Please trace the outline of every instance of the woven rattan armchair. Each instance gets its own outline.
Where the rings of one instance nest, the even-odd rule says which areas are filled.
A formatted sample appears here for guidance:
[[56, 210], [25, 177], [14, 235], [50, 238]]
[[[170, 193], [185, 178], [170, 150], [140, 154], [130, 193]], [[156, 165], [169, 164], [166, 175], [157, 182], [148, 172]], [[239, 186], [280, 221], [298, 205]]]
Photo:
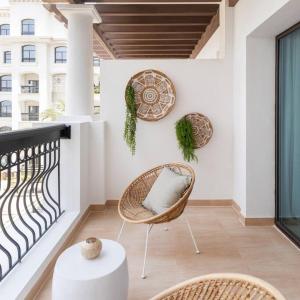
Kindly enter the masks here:
[[151, 298], [150, 300], [218, 300], [223, 299], [232, 300], [285, 300], [282, 294], [270, 284], [258, 278], [242, 274], [220, 273], [222, 274], [213, 274], [197, 277], [174, 286]]
[[[141, 278], [146, 278], [145, 273], [145, 267], [147, 254], [149, 234], [154, 224], [167, 223], [179, 217], [183, 212], [194, 185], [195, 179], [195, 174], [193, 170], [190, 166], [178, 163], [171, 163], [169, 164], [161, 165], [150, 170], [144, 173], [133, 181], [127, 188], [124, 193], [119, 202], [118, 209], [120, 216], [124, 220], [117, 239], [119, 240], [121, 236], [125, 223], [126, 222], [138, 224], [142, 223], [147, 224], [146, 238], [144, 260], [142, 274]], [[164, 167], [168, 167], [178, 173], [191, 176], [191, 183], [182, 194], [180, 199], [172, 206], [164, 212], [160, 214], [155, 214], [142, 206], [142, 202], [146, 197], [155, 181]], [[187, 219], [185, 219], [197, 253], [199, 252], [191, 227]]]

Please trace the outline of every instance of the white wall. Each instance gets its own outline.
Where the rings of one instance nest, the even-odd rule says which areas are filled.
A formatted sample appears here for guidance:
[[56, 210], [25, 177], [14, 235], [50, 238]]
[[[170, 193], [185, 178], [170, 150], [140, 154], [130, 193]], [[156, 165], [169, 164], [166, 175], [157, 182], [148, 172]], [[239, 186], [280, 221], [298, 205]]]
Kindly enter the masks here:
[[[178, 148], [174, 128], [174, 123], [185, 114], [191, 112], [199, 112], [208, 116], [213, 124], [214, 132], [212, 140], [203, 148], [196, 151], [199, 159], [198, 163], [191, 163], [196, 172], [196, 182], [191, 199], [232, 199], [232, 193], [232, 100], [231, 75], [231, 67], [230, 62], [223, 60], [118, 60], [116, 61], [101, 61], [101, 68], [102, 79], [101, 84], [101, 110], [102, 118], [107, 121], [106, 142], [106, 199], [119, 199], [127, 185], [142, 172], [154, 166], [167, 162], [183, 161], [181, 153]], [[125, 114], [124, 91], [128, 81], [135, 73], [148, 68], [157, 69], [165, 73], [174, 83], [177, 96], [175, 106], [169, 115], [157, 122], [149, 122], [138, 120], [137, 129], [137, 148], [136, 155], [132, 157], [123, 139], [123, 133]]]
[[275, 207], [274, 189], [275, 169], [275, 42], [274, 38], [257, 38], [249, 36], [247, 40], [247, 69], [246, 78], [247, 82], [246, 93], [247, 100], [246, 105], [246, 148], [246, 178], [247, 182], [246, 193], [246, 213], [247, 217], [274, 217]]
[[197, 57], [197, 59], [216, 59], [220, 58], [221, 39], [221, 35], [222, 33], [221, 28], [218, 28], [213, 35], [206, 44], [200, 52]]
[[63, 24], [55, 19], [54, 15], [52, 15], [42, 6], [40, 2], [36, 2], [30, 1], [26, 2], [22, 1], [23, 2], [14, 1], [16, 2], [10, 2], [10, 26], [12, 36], [21, 36], [21, 22], [23, 19], [34, 18], [35, 22], [35, 35], [40, 37], [45, 36], [53, 36], [59, 39], [59, 38], [66, 39], [66, 29]]
[[[222, 0], [220, 4], [219, 13], [219, 22], [220, 24], [218, 28], [204, 46], [199, 53], [196, 58], [199, 59], [225, 59], [225, 52], [226, 47], [230, 46], [230, 51], [232, 50], [231, 45], [232, 47], [232, 34], [233, 8], [228, 7], [228, 0]], [[226, 58], [229, 59], [228, 55]]]
[[274, 217], [274, 196], [275, 180], [274, 169], [275, 135], [274, 130], [275, 82], [275, 36], [300, 20], [300, 0], [240, 0], [235, 9], [234, 28], [234, 138], [234, 199], [240, 205], [243, 214], [249, 217]]

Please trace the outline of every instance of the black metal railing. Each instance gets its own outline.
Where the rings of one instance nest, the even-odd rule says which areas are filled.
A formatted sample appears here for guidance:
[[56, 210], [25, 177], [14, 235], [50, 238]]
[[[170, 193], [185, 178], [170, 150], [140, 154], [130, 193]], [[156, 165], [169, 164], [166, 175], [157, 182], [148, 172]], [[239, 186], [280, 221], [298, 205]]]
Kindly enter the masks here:
[[24, 121], [38, 121], [39, 119], [39, 113], [21, 113], [21, 120]]
[[0, 87], [0, 92], [11, 92], [12, 90], [12, 88], [10, 87], [2, 87], [4, 86]]
[[24, 93], [39, 93], [39, 87], [37, 86], [21, 86], [21, 92]]
[[60, 137], [70, 138], [70, 128], [63, 125], [56, 125], [33, 129], [8, 132], [0, 134], [0, 281], [14, 268], [57, 220], [63, 213], [60, 200]]
[[65, 58], [55, 58], [55, 63], [67, 63], [67, 59]]
[[0, 111], [0, 118], [2, 118], [11, 117], [12, 115], [12, 113], [8, 111]]

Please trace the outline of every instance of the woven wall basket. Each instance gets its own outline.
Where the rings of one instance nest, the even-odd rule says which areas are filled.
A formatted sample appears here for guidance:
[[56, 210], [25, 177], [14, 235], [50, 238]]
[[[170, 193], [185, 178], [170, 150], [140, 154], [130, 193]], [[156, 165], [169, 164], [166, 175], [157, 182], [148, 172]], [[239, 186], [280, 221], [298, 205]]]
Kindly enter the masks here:
[[149, 121], [156, 121], [166, 116], [170, 112], [174, 105], [176, 96], [175, 93], [175, 89], [170, 79], [166, 75], [161, 72], [154, 70], [149, 69], [138, 73], [131, 78], [127, 85], [131, 84], [134, 89], [135, 93], [135, 98], [137, 106], [137, 117], [144, 120]]
[[211, 123], [209, 119], [205, 116], [199, 113], [190, 113], [185, 116], [185, 118], [191, 121], [193, 128], [193, 132], [195, 139], [196, 144], [196, 148], [200, 148], [206, 145], [210, 140], [213, 134], [213, 128]]

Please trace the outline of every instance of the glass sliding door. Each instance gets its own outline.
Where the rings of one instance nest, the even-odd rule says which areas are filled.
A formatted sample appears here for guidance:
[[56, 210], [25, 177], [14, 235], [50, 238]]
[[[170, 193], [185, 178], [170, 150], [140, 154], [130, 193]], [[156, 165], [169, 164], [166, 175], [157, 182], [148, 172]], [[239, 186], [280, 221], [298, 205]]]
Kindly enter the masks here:
[[299, 23], [277, 37], [277, 74], [276, 125], [276, 223], [279, 228], [295, 242], [300, 246], [300, 25]]

